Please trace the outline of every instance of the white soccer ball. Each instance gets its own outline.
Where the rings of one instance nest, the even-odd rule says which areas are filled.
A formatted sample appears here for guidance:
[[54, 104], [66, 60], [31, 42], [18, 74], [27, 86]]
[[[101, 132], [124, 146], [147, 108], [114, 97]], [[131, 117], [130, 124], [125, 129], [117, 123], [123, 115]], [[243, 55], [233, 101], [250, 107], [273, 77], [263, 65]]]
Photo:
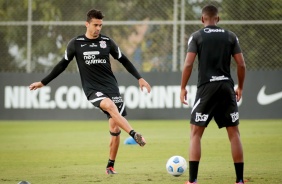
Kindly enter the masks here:
[[173, 156], [169, 158], [166, 164], [166, 169], [168, 173], [176, 177], [180, 176], [181, 175], [186, 171], [187, 167], [187, 163], [185, 159], [181, 156], [176, 156], [178, 155], [174, 156]]

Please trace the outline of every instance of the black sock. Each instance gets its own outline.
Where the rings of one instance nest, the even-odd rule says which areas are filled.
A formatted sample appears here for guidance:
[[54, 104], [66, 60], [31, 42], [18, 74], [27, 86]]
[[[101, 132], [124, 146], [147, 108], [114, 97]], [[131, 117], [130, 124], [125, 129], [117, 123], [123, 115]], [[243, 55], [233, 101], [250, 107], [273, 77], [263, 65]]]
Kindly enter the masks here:
[[244, 167], [244, 163], [243, 162], [241, 163], [234, 163], [236, 175], [236, 183], [241, 182], [239, 181], [244, 182], [243, 177]]
[[133, 139], [136, 133], [134, 130], [131, 130], [129, 133], [129, 134]]
[[109, 158], [108, 163], [106, 168], [110, 167], [114, 167], [115, 160], [112, 160], [110, 159]]
[[197, 181], [198, 169], [199, 165], [199, 161], [189, 161], [189, 182], [193, 183], [193, 182]]

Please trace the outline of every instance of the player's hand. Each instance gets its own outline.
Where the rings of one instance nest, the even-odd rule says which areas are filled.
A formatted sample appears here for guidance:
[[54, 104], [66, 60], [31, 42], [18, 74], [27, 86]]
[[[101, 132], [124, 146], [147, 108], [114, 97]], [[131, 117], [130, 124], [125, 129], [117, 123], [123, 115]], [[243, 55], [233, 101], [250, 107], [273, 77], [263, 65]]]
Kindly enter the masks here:
[[144, 87], [146, 88], [148, 93], [152, 92], [151, 91], [151, 87], [149, 83], [147, 82], [142, 78], [141, 78], [137, 81], [139, 82], [139, 86], [142, 92]]
[[242, 89], [238, 88], [235, 90], [236, 98], [237, 102], [239, 102], [242, 96]]
[[184, 105], [188, 105], [187, 100], [187, 90], [185, 89], [181, 89], [180, 97], [181, 103], [186, 104]]
[[35, 90], [44, 86], [41, 82], [35, 82], [31, 84], [30, 83], [29, 89], [31, 90]]

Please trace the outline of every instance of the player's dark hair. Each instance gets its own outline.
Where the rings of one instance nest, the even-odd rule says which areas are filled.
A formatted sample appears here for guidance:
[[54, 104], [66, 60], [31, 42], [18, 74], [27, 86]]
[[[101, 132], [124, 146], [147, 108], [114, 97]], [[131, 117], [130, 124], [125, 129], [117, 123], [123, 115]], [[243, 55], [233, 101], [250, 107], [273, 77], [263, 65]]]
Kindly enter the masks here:
[[213, 17], [218, 15], [218, 8], [216, 6], [212, 5], [207, 5], [202, 9], [202, 13], [204, 16], [204, 14], [210, 17]]
[[86, 21], [88, 22], [92, 21], [90, 20], [94, 18], [97, 19], [103, 19], [104, 17], [104, 16], [100, 10], [92, 9], [87, 12], [87, 17]]

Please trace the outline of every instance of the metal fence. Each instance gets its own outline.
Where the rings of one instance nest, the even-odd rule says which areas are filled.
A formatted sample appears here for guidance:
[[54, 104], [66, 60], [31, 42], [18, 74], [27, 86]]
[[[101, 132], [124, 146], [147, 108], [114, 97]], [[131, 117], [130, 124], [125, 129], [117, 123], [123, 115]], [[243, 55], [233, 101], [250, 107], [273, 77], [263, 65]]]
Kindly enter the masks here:
[[[187, 47], [187, 41], [190, 34], [203, 27], [200, 20], [202, 6], [208, 3], [213, 3], [219, 7], [221, 20], [218, 25], [236, 33], [239, 38], [247, 64], [248, 70], [282, 70], [281, 48], [282, 42], [282, 0], [219, 0], [215, 1], [201, 0], [97, 0], [44, 0], [0, 0], [0, 14], [1, 18], [0, 23], [0, 56], [1, 72], [19, 72], [30, 73], [49, 72], [53, 67], [63, 56], [68, 41], [73, 37], [85, 33], [84, 23], [86, 18], [85, 14], [89, 9], [94, 8], [102, 10], [105, 15], [102, 33], [113, 38], [138, 69], [143, 72], [154, 72], [181, 71]], [[112, 61], [112, 67], [115, 72], [123, 72], [123, 68], [118, 62]], [[72, 61], [66, 72], [77, 72], [76, 63]], [[197, 69], [197, 61], [193, 69]]]

